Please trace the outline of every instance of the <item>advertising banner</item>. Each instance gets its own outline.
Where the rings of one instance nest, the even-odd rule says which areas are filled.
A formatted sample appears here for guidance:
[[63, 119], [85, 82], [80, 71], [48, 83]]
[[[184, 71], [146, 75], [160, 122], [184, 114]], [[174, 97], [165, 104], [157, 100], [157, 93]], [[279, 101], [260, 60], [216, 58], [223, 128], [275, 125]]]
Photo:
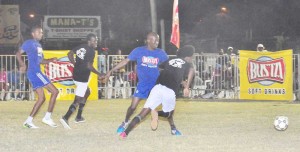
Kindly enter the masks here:
[[18, 5], [0, 5], [0, 45], [14, 45], [19, 43], [20, 39], [20, 20], [19, 9]]
[[[70, 51], [66, 50], [53, 50], [49, 51], [45, 50], [47, 51], [43, 51], [44, 57], [46, 59], [50, 58], [57, 57], [58, 61], [43, 65], [41, 67], [42, 72], [47, 76], [56, 87], [59, 91], [59, 96], [58, 94], [57, 100], [74, 100], [75, 94], [75, 89], [76, 87], [74, 83], [72, 78], [73, 76], [73, 70], [74, 66], [71, 62], [70, 64], [67, 54]], [[98, 82], [97, 75], [91, 72], [89, 83], [89, 87], [91, 91], [91, 93], [88, 99], [89, 100], [98, 100]], [[95, 67], [97, 67], [97, 51], [96, 53], [93, 65]], [[50, 97], [50, 93], [49, 92], [45, 90], [45, 94], [47, 99], [51, 98]]]
[[240, 78], [240, 99], [263, 100], [293, 100], [293, 65], [292, 50], [286, 50], [274, 52], [260, 52], [252, 51], [240, 50], [240, 60], [239, 64]]
[[101, 36], [101, 23], [100, 16], [45, 16], [44, 19], [43, 29], [44, 33], [44, 38], [57, 39], [70, 39], [79, 38], [83, 39], [90, 33], [94, 33], [98, 38], [100, 42]]

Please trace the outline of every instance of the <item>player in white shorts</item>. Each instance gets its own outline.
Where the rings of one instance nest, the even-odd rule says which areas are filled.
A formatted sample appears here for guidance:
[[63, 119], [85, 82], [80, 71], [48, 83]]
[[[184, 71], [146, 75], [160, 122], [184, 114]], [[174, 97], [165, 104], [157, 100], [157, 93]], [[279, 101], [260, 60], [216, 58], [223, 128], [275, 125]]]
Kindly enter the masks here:
[[[70, 61], [74, 66], [73, 75], [73, 79], [76, 86], [74, 102], [71, 104], [67, 112], [60, 120], [61, 124], [67, 129], [71, 129], [68, 123], [69, 118], [76, 109], [79, 106], [76, 118], [75, 119], [75, 123], [80, 123], [85, 121], [85, 120], [82, 116], [82, 112], [88, 97], [89, 97], [90, 93], [90, 89], [88, 87], [88, 82], [90, 75], [91, 71], [92, 72], [98, 75], [100, 79], [102, 79], [106, 77], [100, 73], [93, 67], [93, 63], [95, 55], [95, 49], [97, 46], [97, 42], [98, 40], [96, 35], [92, 34], [88, 34], [87, 37], [87, 44], [83, 44], [78, 46], [73, 49], [68, 53], [68, 57]], [[74, 54], [76, 55], [76, 59], [74, 61]]]
[[[151, 112], [152, 117], [151, 126], [152, 130], [156, 130], [158, 125], [158, 116], [166, 117], [168, 120], [171, 127], [171, 135], [181, 135], [181, 133], [177, 130], [173, 120], [173, 115], [175, 107], [176, 101], [176, 95], [180, 88], [182, 82], [187, 76], [187, 82], [185, 83], [183, 93], [186, 98], [189, 94], [189, 87], [193, 78], [195, 71], [192, 65], [192, 61], [193, 55], [195, 50], [193, 46], [188, 45], [179, 49], [177, 53], [177, 57], [173, 59], [169, 59], [159, 67], [163, 69], [160, 74], [157, 80], [157, 84], [153, 87], [147, 100], [141, 112], [132, 120], [128, 126], [125, 131], [120, 134], [120, 138], [124, 139], [135, 126], [144, 118]], [[162, 111], [158, 111], [154, 110], [162, 103]]]

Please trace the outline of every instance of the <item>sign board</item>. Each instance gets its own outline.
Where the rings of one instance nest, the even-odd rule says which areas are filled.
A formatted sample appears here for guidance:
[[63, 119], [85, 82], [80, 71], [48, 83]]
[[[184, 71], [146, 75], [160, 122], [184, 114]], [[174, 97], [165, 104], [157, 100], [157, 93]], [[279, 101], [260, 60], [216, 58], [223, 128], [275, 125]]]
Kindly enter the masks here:
[[14, 45], [19, 43], [20, 39], [20, 20], [19, 9], [18, 5], [0, 5], [0, 45]]
[[100, 42], [101, 36], [101, 23], [100, 16], [45, 16], [44, 19], [43, 28], [44, 34], [44, 38], [49, 39], [84, 39], [90, 33], [94, 33], [98, 38]]

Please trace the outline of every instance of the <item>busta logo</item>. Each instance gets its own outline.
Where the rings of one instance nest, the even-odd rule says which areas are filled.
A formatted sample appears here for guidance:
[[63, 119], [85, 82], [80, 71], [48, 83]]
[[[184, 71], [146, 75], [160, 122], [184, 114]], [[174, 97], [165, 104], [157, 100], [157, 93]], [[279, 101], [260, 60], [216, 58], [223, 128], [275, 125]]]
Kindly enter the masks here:
[[249, 83], [253, 83], [257, 82], [262, 85], [267, 86], [271, 85], [274, 83], [283, 83], [284, 81], [286, 68], [285, 65], [284, 60], [283, 58], [273, 59], [267, 56], [264, 56], [257, 59], [258, 60], [250, 59], [248, 60], [247, 71], [248, 79]]

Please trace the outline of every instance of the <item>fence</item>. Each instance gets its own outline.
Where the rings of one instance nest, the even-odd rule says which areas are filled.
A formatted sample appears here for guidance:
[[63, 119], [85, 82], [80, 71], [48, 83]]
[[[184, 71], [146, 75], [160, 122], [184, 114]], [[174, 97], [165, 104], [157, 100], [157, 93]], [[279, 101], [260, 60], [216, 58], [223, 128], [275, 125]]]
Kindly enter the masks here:
[[[196, 73], [191, 89], [190, 97], [200, 99], [209, 99], [213, 98], [224, 99], [239, 99], [240, 91], [239, 70], [238, 66], [239, 58], [238, 56], [222, 56], [215, 54], [207, 54], [201, 55], [197, 54], [194, 58], [194, 62]], [[1, 90], [0, 99], [11, 100], [25, 99], [30, 100], [34, 100], [34, 94], [26, 77], [26, 74], [19, 73], [16, 67], [17, 64], [16, 57], [11, 55], [2, 55], [0, 58], [1, 67], [0, 72], [0, 88]], [[112, 74], [107, 83], [98, 82], [98, 90], [99, 98], [104, 98], [108, 99], [115, 98], [130, 98], [134, 91], [138, 80], [135, 70], [135, 62], [131, 62], [123, 68], [113, 73]], [[127, 55], [98, 55], [98, 69], [104, 74], [123, 59], [127, 58]], [[293, 84], [294, 100], [297, 96], [299, 91], [299, 62], [300, 54], [293, 54], [293, 78], [294, 82]], [[24, 57], [24, 58], [26, 62], [26, 57]]]

